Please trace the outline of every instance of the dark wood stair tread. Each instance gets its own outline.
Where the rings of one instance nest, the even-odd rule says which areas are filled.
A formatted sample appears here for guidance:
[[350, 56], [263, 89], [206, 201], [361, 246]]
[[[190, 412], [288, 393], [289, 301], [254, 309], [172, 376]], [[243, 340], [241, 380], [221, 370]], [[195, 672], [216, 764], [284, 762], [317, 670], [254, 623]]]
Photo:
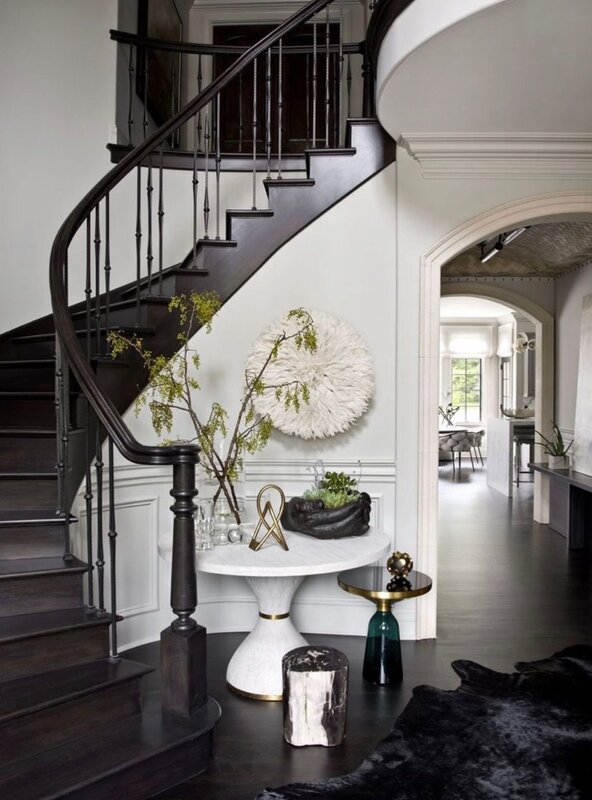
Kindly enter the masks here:
[[302, 177], [304, 178], [267, 178], [262, 181], [265, 186], [283, 186], [287, 187], [298, 186], [315, 186], [315, 179]]
[[87, 564], [74, 557], [69, 561], [65, 561], [59, 557], [41, 557], [43, 558], [4, 559], [0, 559], [0, 580], [17, 577], [46, 575], [63, 573], [86, 572], [88, 568]]
[[2, 390], [0, 393], [0, 398], [5, 397], [15, 398], [19, 397], [36, 399], [34, 398], [44, 398], [48, 397], [51, 398], [55, 397], [55, 392], [47, 390], [45, 391], [21, 391], [17, 390], [13, 391], [6, 391]]
[[25, 437], [31, 436], [32, 437], [56, 437], [56, 429], [54, 428], [47, 429], [23, 428], [22, 429], [16, 428], [0, 428], [0, 436], [16, 437], [20, 436]]
[[201, 246], [210, 247], [236, 247], [238, 243], [234, 240], [223, 239], [209, 238], [200, 238], [197, 243]]
[[[65, 521], [64, 515], [60, 514], [48, 514], [46, 509], [16, 509], [12, 510], [8, 509], [0, 509], [0, 528], [21, 525], [25, 526], [29, 524], [33, 525], [37, 524], [63, 526]], [[70, 517], [71, 522], [75, 522], [77, 518], [72, 515]]]
[[76, 608], [41, 612], [0, 618], [0, 643], [39, 636], [60, 631], [111, 624], [111, 615], [105, 615], [99, 616], [95, 613], [89, 613], [87, 609], [83, 607]]
[[226, 215], [229, 216], [242, 218], [271, 217], [274, 215], [274, 211], [270, 209], [226, 209]]
[[116, 786], [118, 774], [145, 765], [142, 769], [158, 773], [158, 759], [174, 749], [205, 736], [212, 730], [220, 716], [220, 706], [211, 698], [204, 707], [187, 719], [162, 713], [158, 695], [152, 694], [147, 696], [143, 713], [93, 730], [68, 741], [64, 744], [27, 758], [6, 764], [0, 772], [0, 796], [12, 800], [48, 800], [60, 797], [80, 798], [101, 797], [144, 797], [137, 788], [131, 780], [129, 793], [123, 789], [128, 786], [126, 781], [112, 793], [99, 794], [101, 781], [113, 781]]
[[305, 149], [305, 155], [308, 156], [326, 155], [333, 156], [355, 156], [357, 152], [356, 148], [351, 147], [341, 148], [331, 148], [320, 147], [316, 148]]
[[[104, 327], [100, 327], [99, 334], [103, 335], [110, 332], [121, 332], [122, 334], [137, 335], [149, 335], [154, 334], [154, 328], [147, 326], [121, 326], [113, 325], [108, 329]], [[43, 342], [48, 341], [55, 337], [55, 333], [51, 332], [47, 333], [33, 334], [14, 337], [12, 341], [16, 343], [39, 342]], [[79, 336], [86, 336], [89, 332], [91, 337], [96, 336], [96, 328], [93, 324], [88, 332], [86, 328], [75, 330], [75, 334]]]
[[0, 683], [0, 723], [50, 706], [55, 705], [127, 680], [136, 679], [151, 672], [155, 668], [124, 659], [118, 661], [102, 660], [91, 662], [44, 673], [42, 680], [36, 675]]
[[46, 368], [55, 368], [55, 359], [51, 358], [44, 359], [40, 358], [41, 359], [0, 360], [0, 369], [5, 368], [37, 368], [41, 367]]

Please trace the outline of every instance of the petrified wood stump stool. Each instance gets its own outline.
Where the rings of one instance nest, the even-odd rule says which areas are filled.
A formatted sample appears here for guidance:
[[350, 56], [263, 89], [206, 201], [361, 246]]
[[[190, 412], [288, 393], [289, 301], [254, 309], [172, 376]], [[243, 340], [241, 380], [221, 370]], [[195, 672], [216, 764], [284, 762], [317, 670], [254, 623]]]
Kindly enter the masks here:
[[287, 742], [295, 746], [315, 745], [332, 746], [341, 744], [345, 735], [349, 665], [347, 657], [335, 648], [308, 645], [293, 649], [284, 656], [282, 662], [283, 674], [284, 734]]

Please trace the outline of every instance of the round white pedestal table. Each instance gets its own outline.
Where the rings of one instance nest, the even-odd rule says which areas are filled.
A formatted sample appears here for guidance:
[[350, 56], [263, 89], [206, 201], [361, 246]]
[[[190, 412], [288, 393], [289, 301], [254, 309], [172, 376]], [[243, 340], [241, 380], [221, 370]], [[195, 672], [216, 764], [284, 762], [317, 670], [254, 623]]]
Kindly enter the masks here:
[[[282, 658], [288, 651], [308, 643], [292, 623], [290, 611], [293, 595], [306, 576], [331, 573], [369, 564], [385, 556], [392, 547], [386, 533], [371, 528], [365, 535], [340, 539], [322, 540], [285, 530], [288, 552], [269, 540], [257, 553], [244, 545], [230, 545], [196, 553], [197, 570], [207, 573], [245, 577], [258, 602], [259, 617], [255, 626], [233, 655], [228, 665], [226, 676], [227, 684], [233, 691], [253, 699], [264, 700], [282, 700]], [[167, 555], [161, 546], [161, 553], [166, 559]]]

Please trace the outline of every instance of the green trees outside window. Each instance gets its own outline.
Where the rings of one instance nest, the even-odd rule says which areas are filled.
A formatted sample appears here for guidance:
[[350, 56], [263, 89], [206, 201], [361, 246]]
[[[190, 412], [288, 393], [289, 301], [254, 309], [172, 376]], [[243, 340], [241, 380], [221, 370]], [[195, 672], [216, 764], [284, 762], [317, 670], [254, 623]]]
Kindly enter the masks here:
[[480, 358], [451, 358], [451, 401], [454, 406], [459, 406], [457, 422], [461, 421], [467, 423], [481, 421], [482, 386], [482, 363]]

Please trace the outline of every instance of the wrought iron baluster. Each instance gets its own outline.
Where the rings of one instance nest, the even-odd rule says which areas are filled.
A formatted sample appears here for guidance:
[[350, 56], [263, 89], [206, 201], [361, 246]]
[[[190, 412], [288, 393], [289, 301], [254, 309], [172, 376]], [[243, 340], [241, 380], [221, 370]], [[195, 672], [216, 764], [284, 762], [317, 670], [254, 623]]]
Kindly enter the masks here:
[[312, 148], [316, 148], [316, 134], [317, 112], [317, 85], [318, 81], [317, 56], [317, 23], [315, 18], [313, 21], [313, 75], [312, 98]]
[[252, 122], [252, 136], [253, 140], [252, 147], [253, 164], [252, 179], [252, 210], [256, 210], [257, 206], [256, 201], [257, 175], [257, 88], [257, 58], [253, 62], [253, 99]]
[[158, 217], [158, 267], [159, 272], [158, 285], [158, 293], [162, 296], [163, 266], [163, 234], [164, 218], [163, 179], [164, 174], [163, 169], [163, 148], [161, 143], [159, 154], [159, 186], [158, 209], [157, 215]]
[[109, 460], [108, 469], [109, 524], [108, 536], [109, 542], [110, 568], [110, 589], [111, 611], [112, 624], [111, 625], [111, 661], [118, 661], [117, 618], [117, 595], [116, 572], [116, 547], [117, 535], [115, 513], [114, 472], [114, 451], [112, 439], [109, 436], [108, 445], [108, 456]]
[[244, 129], [243, 120], [243, 100], [242, 96], [243, 86], [243, 72], [241, 71], [238, 76], [239, 88], [239, 139], [238, 143], [239, 147], [239, 152], [242, 152], [243, 140], [243, 133]]
[[219, 92], [215, 99], [216, 117], [216, 136], [215, 140], [216, 144], [215, 169], [216, 183], [216, 240], [220, 240], [220, 184], [221, 170], [220, 119], [220, 112], [221, 98]]
[[268, 48], [266, 55], [266, 146], [267, 168], [267, 178], [271, 178], [271, 152], [272, 148], [271, 125], [271, 48]]
[[325, 147], [329, 148], [329, 128], [330, 106], [330, 32], [329, 9], [327, 5], [326, 11], [325, 32]]
[[87, 605], [89, 611], [95, 611], [94, 596], [93, 533], [92, 519], [93, 505], [92, 480], [91, 475], [93, 452], [93, 443], [91, 435], [91, 405], [86, 397], [86, 425], [85, 429], [86, 451], [85, 484], [85, 491], [84, 495], [86, 516], [86, 547], [88, 568], [87, 575], [88, 602]]
[[108, 192], [105, 197], [105, 259], [104, 263], [105, 281], [105, 327], [108, 334], [110, 323], [110, 275], [111, 271], [110, 254], [110, 197]]
[[332, 57], [333, 65], [333, 104], [333, 146], [337, 148], [339, 144], [339, 81], [338, 58], [338, 54], [334, 52]]
[[143, 118], [142, 122], [143, 132], [143, 140], [147, 138], [148, 128], [147, 99], [148, 77], [149, 72], [148, 67], [148, 49], [144, 47], [144, 68], [143, 105]]
[[347, 61], [347, 74], [346, 78], [347, 92], [347, 117], [351, 119], [351, 97], [352, 77], [351, 60], [351, 56], [352, 55], [348, 54]]
[[[202, 88], [203, 73], [202, 72], [202, 55], [199, 53], [198, 60], [197, 83], [197, 87], [198, 95], [201, 94]], [[200, 152], [202, 148], [201, 143], [202, 133], [201, 112], [201, 108], [197, 114], [197, 148]]]
[[[197, 131], [196, 129], [194, 138], [193, 162], [192, 183], [192, 196], [193, 228], [193, 250], [191, 267], [197, 267], [197, 251], [198, 229], [198, 187], [199, 181], [198, 176], [197, 153]], [[197, 120], [196, 122], [196, 127], [197, 129]]]
[[57, 427], [58, 457], [57, 470], [59, 491], [58, 500], [61, 507], [58, 511], [64, 513], [64, 561], [71, 561], [73, 558], [71, 550], [70, 527], [70, 517], [69, 510], [70, 506], [68, 480], [69, 458], [69, 394], [68, 367], [65, 361], [61, 343], [56, 335], [55, 376], [56, 419]]
[[343, 26], [344, 28], [343, 15], [344, 11], [343, 4], [343, 0], [340, 0], [339, 33], [339, 55], [338, 84], [339, 88], [338, 93], [338, 101], [336, 104], [338, 108], [338, 146], [345, 147], [345, 138], [343, 111], [343, 71], [344, 63], [343, 40]]
[[141, 244], [142, 236], [141, 213], [141, 167], [137, 166], [136, 201], [136, 225], [135, 230], [136, 252], [136, 321], [139, 325], [141, 315], [140, 306], [141, 278]]
[[147, 273], [148, 276], [147, 291], [148, 296], [152, 294], [152, 288], [151, 284], [153, 257], [152, 226], [152, 200], [153, 192], [152, 169], [152, 156], [149, 156], [146, 188], [147, 200], [147, 247], [146, 251]]
[[91, 359], [91, 311], [92, 303], [91, 298], [92, 292], [91, 261], [91, 241], [92, 237], [91, 230], [91, 217], [90, 213], [86, 220], [86, 271], [85, 288], [84, 292], [85, 296], [86, 322], [86, 350], [87, 360]]
[[306, 133], [305, 137], [306, 141], [306, 147], [308, 148], [310, 140], [309, 136], [310, 128], [310, 88], [309, 84], [310, 80], [310, 54], [306, 53], [306, 58], [305, 81], [306, 90]]
[[278, 156], [277, 154], [278, 164], [277, 179], [282, 179], [281, 169], [282, 149], [283, 119], [283, 93], [282, 80], [283, 76], [282, 63], [283, 59], [282, 54], [282, 39], [280, 39], [278, 43]]
[[104, 555], [103, 524], [103, 470], [104, 464], [102, 460], [101, 426], [97, 421], [95, 457], [97, 512], [97, 558], [96, 562], [98, 589], [98, 612], [101, 614], [106, 614], [104, 592], [104, 568], [105, 564]]
[[[133, 116], [134, 78], [135, 73], [134, 64], [134, 46], [130, 43], [129, 50], [128, 73], [128, 90], [129, 94], [128, 111], [128, 143], [133, 147], [133, 132], [134, 120]], [[137, 60], [137, 53], [136, 55], [136, 62]]]
[[95, 208], [94, 244], [95, 260], [94, 268], [95, 274], [95, 349], [97, 355], [101, 355], [101, 316], [100, 293], [100, 278], [101, 268], [100, 261], [101, 241], [99, 211], [99, 204]]
[[204, 143], [205, 151], [204, 191], [204, 204], [203, 208], [204, 222], [204, 239], [209, 239], [209, 235], [208, 231], [210, 210], [209, 201], [209, 144], [210, 140], [209, 115], [206, 110], [205, 119]]

